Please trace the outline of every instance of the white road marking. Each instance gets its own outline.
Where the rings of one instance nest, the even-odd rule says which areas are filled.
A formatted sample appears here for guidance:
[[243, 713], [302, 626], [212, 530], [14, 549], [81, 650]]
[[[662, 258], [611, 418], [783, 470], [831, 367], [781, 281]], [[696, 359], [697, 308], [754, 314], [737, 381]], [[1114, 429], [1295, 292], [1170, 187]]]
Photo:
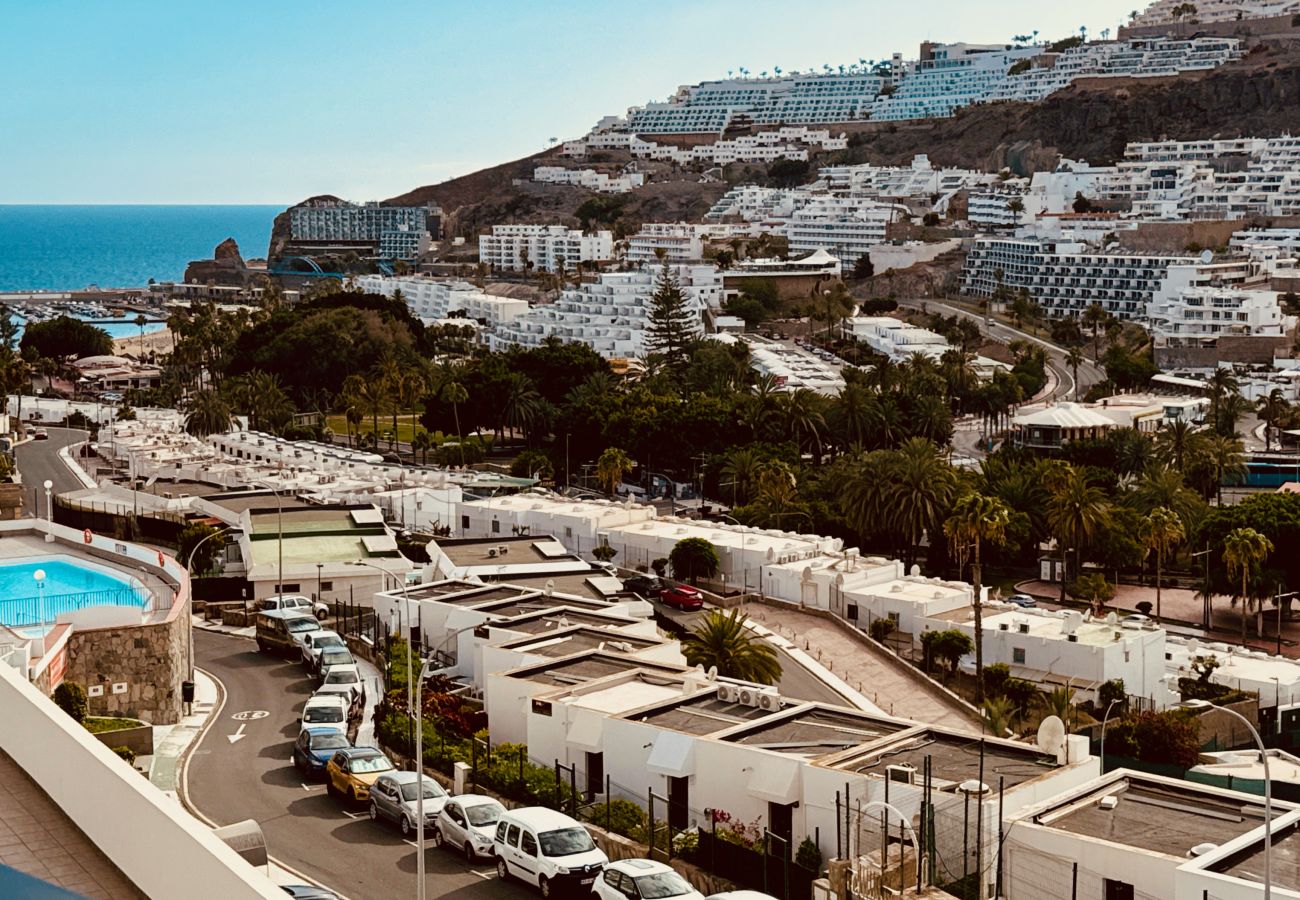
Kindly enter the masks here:
[[357, 819], [361, 816], [346, 810], [339, 810], [345, 815], [352, 819]]
[[231, 718], [238, 721], [253, 720], [264, 718], [269, 716], [269, 712], [265, 710], [247, 710], [232, 714]]
[[246, 723], [241, 723], [236, 733], [232, 735], [227, 736], [228, 741], [233, 744], [246, 737], [244, 731], [246, 727]]
[[305, 783], [301, 783], [302, 788], [306, 791], [310, 792], [312, 789], [312, 787]]
[[475, 870], [471, 870], [471, 873], [485, 880], [491, 880], [496, 878], [496, 871], [492, 870], [485, 872]]

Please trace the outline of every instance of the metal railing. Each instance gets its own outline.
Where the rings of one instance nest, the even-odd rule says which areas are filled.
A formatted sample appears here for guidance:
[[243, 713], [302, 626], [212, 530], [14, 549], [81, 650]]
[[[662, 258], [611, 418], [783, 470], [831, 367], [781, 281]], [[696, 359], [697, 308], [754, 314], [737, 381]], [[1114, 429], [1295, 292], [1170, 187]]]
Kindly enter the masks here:
[[57, 594], [35, 595], [0, 600], [0, 624], [12, 627], [25, 627], [45, 625], [55, 622], [60, 615], [95, 606], [126, 606], [139, 608], [143, 614], [150, 606], [151, 593], [134, 586], [114, 589]]

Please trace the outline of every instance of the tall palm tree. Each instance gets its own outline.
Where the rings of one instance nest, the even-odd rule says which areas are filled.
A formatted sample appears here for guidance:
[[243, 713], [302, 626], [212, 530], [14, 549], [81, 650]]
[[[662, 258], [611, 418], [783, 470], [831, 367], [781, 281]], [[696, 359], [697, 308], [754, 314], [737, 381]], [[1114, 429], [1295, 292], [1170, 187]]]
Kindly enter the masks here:
[[866, 444], [872, 428], [879, 420], [879, 406], [870, 392], [860, 383], [852, 382], [847, 384], [832, 401], [828, 417], [840, 447], [844, 449], [854, 446], [862, 446]]
[[229, 407], [223, 397], [213, 389], [205, 389], [197, 392], [191, 396], [185, 418], [185, 428], [188, 433], [197, 437], [205, 437], [212, 434], [219, 434], [230, 430], [233, 421]]
[[1225, 367], [1217, 367], [1207, 381], [1207, 386], [1210, 392], [1211, 408], [1210, 424], [1212, 429], [1219, 430], [1220, 426], [1220, 407], [1224, 398], [1238, 392], [1239, 384], [1233, 369]]
[[689, 665], [716, 669], [718, 675], [761, 684], [774, 684], [780, 679], [781, 667], [774, 648], [746, 630], [738, 608], [733, 608], [729, 614], [715, 609], [705, 615], [683, 642], [683, 651]]
[[1222, 486], [1226, 480], [1236, 484], [1243, 480], [1248, 473], [1244, 447], [1240, 440], [1215, 433], [1202, 436], [1196, 448], [1193, 466], [1194, 470], [1199, 469], [1205, 472], [1204, 489], [1207, 496], [1213, 490], [1217, 505], [1222, 505]]
[[369, 414], [372, 419], [372, 437], [378, 442], [378, 415], [385, 405], [385, 395], [377, 379], [358, 374], [352, 374], [345, 378], [342, 385], [342, 393], [351, 405]]
[[1094, 351], [1094, 360], [1099, 360], [1099, 333], [1110, 316], [1101, 305], [1094, 302], [1083, 311], [1081, 318], [1083, 326], [1090, 329], [1093, 337]]
[[1166, 555], [1174, 551], [1184, 539], [1186, 535], [1181, 519], [1172, 509], [1163, 506], [1155, 509], [1142, 520], [1142, 541], [1148, 551], [1156, 554], [1156, 622], [1161, 622], [1161, 609], [1163, 565]]
[[1251, 602], [1251, 593], [1249, 587], [1249, 580], [1256, 570], [1274, 550], [1274, 545], [1266, 536], [1252, 528], [1238, 527], [1229, 532], [1224, 539], [1223, 558], [1225, 566], [1229, 573], [1239, 573], [1241, 580], [1241, 637], [1243, 645], [1247, 637], [1247, 628], [1246, 621]]
[[906, 543], [908, 564], [915, 562], [921, 540], [941, 526], [941, 519], [948, 509], [955, 486], [955, 477], [952, 468], [941, 456], [937, 447], [925, 438], [910, 438], [895, 453], [887, 470], [888, 481], [885, 487], [885, 496], [891, 529]]
[[1195, 451], [1200, 438], [1194, 426], [1188, 422], [1180, 419], [1159, 431], [1155, 439], [1155, 450], [1157, 458], [1171, 466], [1179, 473], [1186, 474], [1192, 456]]
[[1290, 406], [1280, 388], [1274, 388], [1267, 396], [1260, 398], [1257, 402], [1258, 417], [1266, 424], [1266, 450], [1270, 450], [1274, 430], [1278, 422], [1288, 414]]
[[598, 481], [608, 494], [614, 495], [618, 486], [622, 481], [623, 477], [633, 470], [634, 463], [625, 451], [616, 447], [609, 447], [598, 457], [596, 465], [596, 476]]
[[961, 556], [969, 555], [972, 576], [976, 678], [976, 703], [983, 702], [982, 597], [982, 581], [981, 546], [985, 541], [997, 545], [1004, 541], [1010, 518], [1009, 509], [1000, 499], [973, 492], [961, 496], [955, 503], [951, 514], [944, 524], [945, 534]]
[[527, 438], [539, 421], [542, 414], [542, 398], [530, 378], [522, 373], [516, 372], [510, 375], [507, 381], [505, 398], [501, 412], [503, 426], [509, 428], [516, 433], [521, 433]]
[[732, 507], [748, 502], [757, 483], [765, 460], [751, 448], [742, 446], [731, 451], [719, 473], [722, 484], [731, 488]]
[[1198, 494], [1187, 487], [1183, 478], [1176, 470], [1164, 465], [1153, 465], [1142, 474], [1129, 494], [1124, 498], [1124, 502], [1145, 516], [1158, 508], [1165, 507], [1176, 513], [1182, 522], [1185, 533], [1192, 534], [1205, 512], [1206, 504]]
[[1065, 588], [1068, 580], [1065, 563], [1068, 551], [1073, 551], [1075, 556], [1075, 577], [1079, 575], [1083, 547], [1097, 535], [1104, 526], [1107, 519], [1107, 505], [1105, 495], [1097, 488], [1089, 484], [1082, 472], [1067, 465], [1052, 480], [1048, 487], [1050, 498], [1046, 516], [1049, 529], [1056, 538], [1061, 551], [1063, 567], [1061, 586], [1061, 602], [1065, 601]]
[[1065, 361], [1071, 367], [1074, 387], [1073, 394], [1073, 399], [1079, 400], [1080, 396], [1078, 376], [1078, 370], [1085, 358], [1080, 348], [1076, 346], [1070, 346], [1065, 355]]
[[392, 416], [392, 430], [389, 449], [395, 448], [398, 434], [398, 419], [402, 405], [403, 385], [407, 374], [398, 360], [396, 354], [389, 352], [382, 357], [378, 365], [378, 375], [381, 388]]
[[806, 447], [812, 455], [814, 464], [820, 462], [821, 454], [821, 439], [826, 427], [822, 397], [810, 388], [798, 388], [783, 395], [781, 405], [781, 411], [784, 421], [786, 432], [801, 450]]
[[468, 400], [468, 391], [459, 381], [448, 381], [442, 386], [441, 397], [442, 401], [452, 405], [462, 469], [465, 465], [464, 443], [459, 420], [459, 405]]
[[780, 385], [775, 376], [769, 373], [763, 373], [756, 377], [751, 393], [745, 400], [741, 412], [742, 422], [749, 430], [753, 439], [761, 441], [781, 408]]

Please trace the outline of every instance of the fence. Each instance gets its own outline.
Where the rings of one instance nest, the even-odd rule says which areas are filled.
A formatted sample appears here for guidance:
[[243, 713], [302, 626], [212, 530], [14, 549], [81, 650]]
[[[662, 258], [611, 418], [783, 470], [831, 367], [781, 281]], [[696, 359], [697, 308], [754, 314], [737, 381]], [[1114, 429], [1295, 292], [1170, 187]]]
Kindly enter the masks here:
[[55, 495], [53, 499], [53, 518], [56, 523], [80, 530], [89, 530], [97, 533], [168, 546], [177, 546], [180, 532], [185, 528], [187, 523], [184, 517], [174, 514], [157, 512], [135, 515], [123, 514], [116, 511], [121, 505], [117, 503], [104, 503], [73, 500]]
[[38, 595], [0, 600], [0, 624], [12, 627], [39, 626], [55, 622], [58, 616], [94, 606], [124, 606], [153, 611], [151, 601], [153, 593], [140, 588], [124, 587], [115, 589], [61, 594]]

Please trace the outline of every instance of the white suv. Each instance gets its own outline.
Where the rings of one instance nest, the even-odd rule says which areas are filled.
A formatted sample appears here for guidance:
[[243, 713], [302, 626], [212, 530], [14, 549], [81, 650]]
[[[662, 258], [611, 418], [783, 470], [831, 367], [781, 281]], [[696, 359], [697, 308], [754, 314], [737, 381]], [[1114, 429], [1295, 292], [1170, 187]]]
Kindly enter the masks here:
[[624, 900], [628, 898], [680, 898], [684, 900], [704, 900], [703, 895], [670, 866], [663, 863], [646, 859], [625, 859], [610, 863], [596, 881], [592, 891], [592, 900]]
[[493, 853], [493, 837], [498, 823], [505, 810], [500, 803], [488, 796], [473, 794], [463, 794], [451, 798], [441, 810], [433, 836], [435, 845], [463, 853], [467, 861], [472, 865], [482, 856], [491, 857]]
[[601, 871], [608, 862], [607, 856], [597, 848], [590, 834], [582, 824], [566, 815], [543, 807], [528, 807], [509, 811], [498, 821], [493, 843], [498, 876], [503, 880], [516, 877], [539, 888], [543, 897], [550, 897], [567, 889], [577, 889], [580, 894], [590, 892]]
[[258, 607], [263, 611], [299, 609], [310, 613], [319, 621], [325, 620], [329, 613], [328, 605], [319, 601], [314, 601], [304, 595], [296, 594], [276, 595], [263, 599]]

